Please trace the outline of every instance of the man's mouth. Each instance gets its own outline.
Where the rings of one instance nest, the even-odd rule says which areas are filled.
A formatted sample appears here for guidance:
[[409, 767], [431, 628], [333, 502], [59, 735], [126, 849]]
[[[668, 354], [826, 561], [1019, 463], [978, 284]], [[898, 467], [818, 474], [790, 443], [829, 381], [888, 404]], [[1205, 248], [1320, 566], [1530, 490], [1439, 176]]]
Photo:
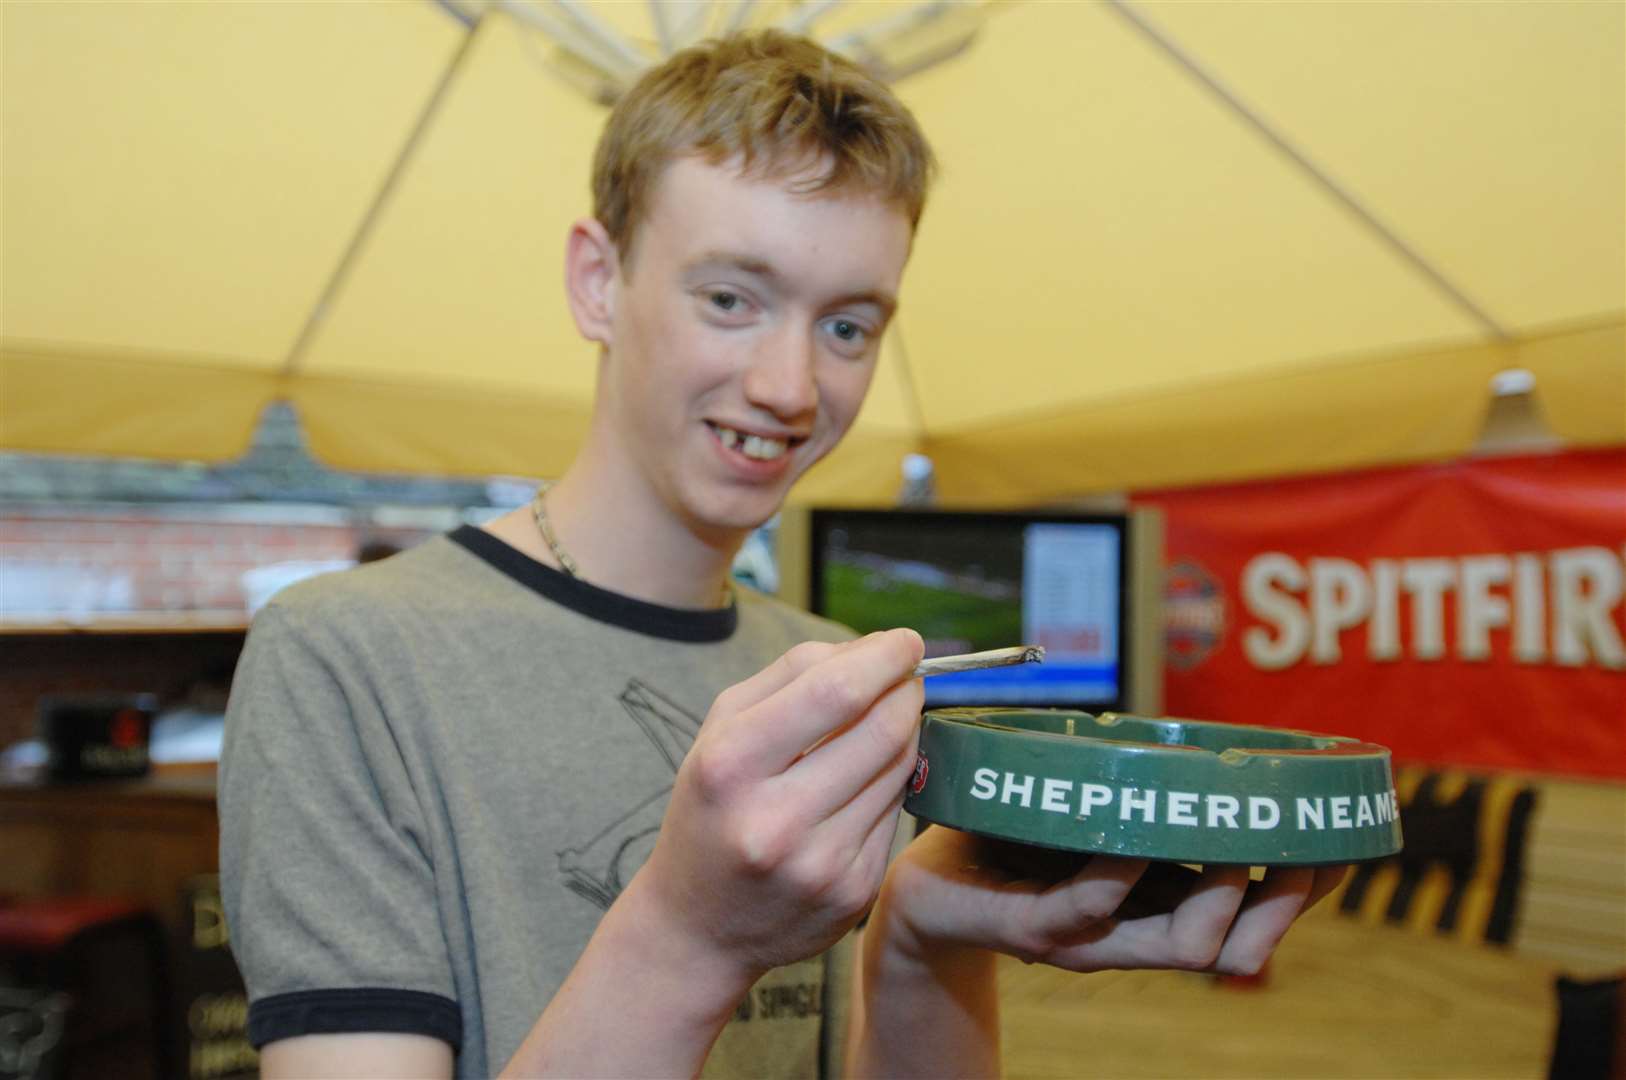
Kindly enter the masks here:
[[768, 461], [780, 458], [792, 447], [806, 440], [801, 437], [778, 438], [740, 431], [715, 422], [707, 421], [708, 425], [725, 448], [737, 451], [754, 460]]

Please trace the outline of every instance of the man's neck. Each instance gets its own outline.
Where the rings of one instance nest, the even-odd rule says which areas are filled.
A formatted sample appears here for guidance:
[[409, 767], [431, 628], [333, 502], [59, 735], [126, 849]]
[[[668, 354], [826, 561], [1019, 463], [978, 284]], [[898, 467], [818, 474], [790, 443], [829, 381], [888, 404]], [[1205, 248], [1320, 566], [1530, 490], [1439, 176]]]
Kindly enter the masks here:
[[[745, 535], [707, 542], [692, 531], [654, 498], [615, 497], [616, 485], [599, 481], [589, 461], [579, 460], [546, 494], [546, 511], [557, 545], [575, 561], [580, 578], [590, 584], [644, 601], [682, 608], [711, 608], [724, 604], [733, 558]], [[545, 542], [528, 504], [487, 524], [487, 531], [543, 563], [563, 570], [559, 559]]]

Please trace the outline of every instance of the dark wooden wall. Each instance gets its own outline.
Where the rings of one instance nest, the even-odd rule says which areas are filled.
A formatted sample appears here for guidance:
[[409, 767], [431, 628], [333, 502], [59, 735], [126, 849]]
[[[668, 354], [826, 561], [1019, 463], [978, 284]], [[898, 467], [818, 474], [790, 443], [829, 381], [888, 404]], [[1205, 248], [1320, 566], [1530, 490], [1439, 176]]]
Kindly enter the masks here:
[[0, 635], [0, 748], [34, 735], [39, 698], [52, 694], [156, 693], [163, 708], [188, 703], [198, 707], [223, 709], [231, 677], [246, 636], [242, 630], [195, 632], [80, 633], [76, 632], [24, 633], [10, 632]]

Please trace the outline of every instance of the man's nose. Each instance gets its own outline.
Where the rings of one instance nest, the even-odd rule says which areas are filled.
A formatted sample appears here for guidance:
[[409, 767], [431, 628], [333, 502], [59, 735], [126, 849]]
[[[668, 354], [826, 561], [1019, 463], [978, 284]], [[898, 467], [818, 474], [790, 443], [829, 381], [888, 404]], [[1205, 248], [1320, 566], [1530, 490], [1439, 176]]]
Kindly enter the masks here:
[[744, 378], [744, 391], [749, 403], [771, 412], [780, 419], [790, 421], [811, 411], [817, 406], [817, 388], [814, 376], [816, 344], [808, 334], [788, 329], [764, 342], [762, 350], [754, 356]]

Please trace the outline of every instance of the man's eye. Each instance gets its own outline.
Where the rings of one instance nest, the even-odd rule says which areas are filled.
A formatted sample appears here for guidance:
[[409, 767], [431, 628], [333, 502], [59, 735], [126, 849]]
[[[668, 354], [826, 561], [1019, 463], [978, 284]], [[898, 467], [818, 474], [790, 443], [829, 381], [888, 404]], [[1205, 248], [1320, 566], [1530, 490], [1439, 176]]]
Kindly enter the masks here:
[[852, 319], [837, 317], [829, 320], [825, 325], [826, 331], [839, 342], [845, 345], [864, 346], [872, 334], [866, 326]]
[[730, 312], [736, 310], [740, 303], [741, 298], [737, 294], [724, 291], [715, 291], [710, 294], [711, 303], [720, 310]]

